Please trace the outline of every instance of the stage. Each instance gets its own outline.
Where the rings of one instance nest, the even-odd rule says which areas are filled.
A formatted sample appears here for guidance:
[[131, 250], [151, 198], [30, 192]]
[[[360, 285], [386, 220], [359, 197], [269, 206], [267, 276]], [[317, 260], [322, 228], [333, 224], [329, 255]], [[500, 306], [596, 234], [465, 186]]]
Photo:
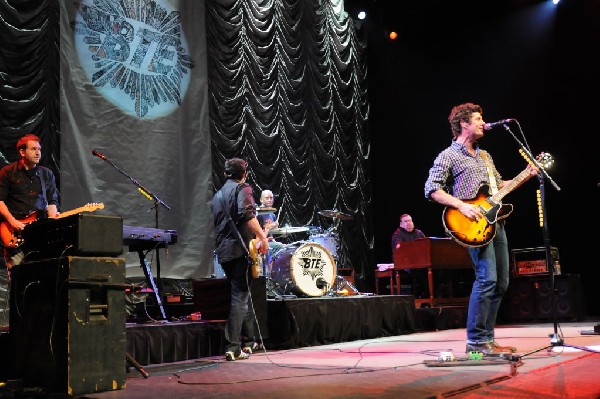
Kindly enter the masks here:
[[[523, 366], [519, 359], [505, 359], [501, 362], [457, 363], [464, 370], [478, 371], [470, 376], [462, 371], [441, 371], [449, 365], [427, 365], [443, 350], [464, 357], [466, 306], [416, 308], [413, 295], [378, 295], [366, 294], [304, 298], [267, 298], [264, 279], [253, 285], [253, 304], [257, 317], [257, 332], [264, 346], [248, 360], [237, 362], [224, 362], [224, 330], [228, 307], [228, 285], [222, 278], [193, 281], [193, 300], [181, 299], [181, 303], [165, 303], [166, 320], [156, 319], [160, 312], [150, 299], [136, 303], [132, 309], [130, 300], [126, 301], [127, 321], [115, 336], [105, 335], [101, 325], [115, 325], [113, 317], [126, 319], [124, 309], [111, 302], [103, 319], [97, 323], [86, 323], [65, 314], [58, 322], [61, 332], [81, 327], [83, 335], [75, 341], [67, 338], [66, 346], [44, 347], [53, 330], [49, 321], [41, 331], [36, 313], [24, 327], [28, 327], [28, 339], [19, 339], [19, 348], [26, 348], [29, 340], [37, 345], [27, 356], [30, 361], [19, 361], [24, 370], [36, 369], [33, 384], [25, 378], [23, 382], [25, 389], [67, 394], [63, 386], [75, 387], [73, 396], [85, 398], [198, 397], [182, 384], [201, 385], [202, 397], [234, 397], [243, 392], [228, 385], [238, 382], [258, 384], [256, 397], [333, 397], [331, 392], [341, 388], [349, 397], [353, 386], [358, 396], [394, 397], [399, 394], [399, 384], [415, 384], [419, 380], [428, 381], [426, 386], [416, 386], [414, 397], [430, 392], [443, 392], [464, 389], [467, 381], [477, 381], [478, 390], [485, 387], [489, 378], [505, 378], [505, 373], [512, 378], [516, 369]], [[504, 326], [499, 324], [498, 340], [517, 346], [523, 351], [531, 351], [549, 341], [552, 323], [538, 324], [535, 329], [526, 324]], [[568, 339], [579, 345], [600, 345], [600, 338], [596, 335], [577, 336], [584, 326], [581, 322], [569, 331]], [[379, 386], [363, 380], [364, 391], [345, 375], [354, 373], [358, 381], [368, 378], [364, 373], [375, 373]], [[3, 358], [14, 358], [10, 350], [16, 346], [2, 333], [0, 340]], [[97, 353], [114, 352], [122, 343], [125, 355], [109, 362]], [[412, 381], [396, 374], [398, 369], [412, 369], [420, 365], [423, 369], [407, 374], [418, 380]], [[296, 387], [290, 395], [283, 394], [293, 384], [279, 379], [301, 380], [302, 388]], [[42, 383], [58, 379], [60, 389], [48, 390]], [[43, 358], [48, 368], [33, 367]], [[491, 372], [482, 372], [483, 365], [497, 367]], [[172, 387], [174, 375], [182, 382]], [[439, 373], [445, 383], [437, 385]], [[544, 352], [543, 358], [551, 359], [553, 355]], [[572, 318], [576, 312], [560, 314]], [[324, 380], [328, 369], [333, 374]], [[571, 359], [589, 359], [583, 355]], [[146, 321], [139, 317], [140, 312], [146, 316]], [[17, 375], [7, 380], [18, 381]], [[5, 366], [3, 373], [11, 375]]]
[[[283, 350], [273, 350], [268, 347], [253, 354], [248, 360], [228, 362], [220, 355], [182, 362], [151, 365], [145, 368], [149, 375], [146, 379], [132, 367], [127, 374], [126, 385], [123, 389], [80, 396], [87, 399], [105, 399], [118, 398], [137, 399], [160, 398], [179, 399], [202, 398], [282, 398], [289, 399], [320, 398], [326, 399], [343, 398], [473, 398], [488, 397], [529, 398], [533, 397], [595, 399], [600, 396], [600, 380], [596, 377], [599, 354], [571, 347], [553, 346], [546, 350], [550, 343], [549, 334], [553, 332], [553, 323], [501, 325], [497, 329], [497, 339], [502, 344], [518, 346], [522, 358], [464, 361], [465, 335], [464, 328], [432, 331]], [[600, 335], [582, 335], [581, 331], [588, 331], [599, 320], [591, 320], [586, 322], [566, 323], [560, 326], [566, 344], [596, 351], [600, 350]], [[458, 360], [451, 362], [436, 361], [442, 351], [451, 352]]]

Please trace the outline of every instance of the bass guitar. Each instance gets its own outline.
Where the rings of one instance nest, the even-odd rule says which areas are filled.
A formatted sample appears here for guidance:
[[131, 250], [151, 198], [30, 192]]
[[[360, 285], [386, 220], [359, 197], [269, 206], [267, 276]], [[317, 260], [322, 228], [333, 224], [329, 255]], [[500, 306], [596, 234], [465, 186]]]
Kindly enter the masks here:
[[[0, 224], [0, 239], [3, 246], [10, 248], [17, 248], [23, 244], [24, 242], [20, 231], [15, 231], [9, 223], [3, 220]], [[90, 212], [104, 208], [104, 203], [89, 203], [81, 207], [68, 211], [59, 214], [56, 219], [59, 219], [83, 212]], [[40, 211], [35, 211], [19, 221], [27, 225], [37, 221], [40, 215]]]
[[[509, 216], [513, 210], [512, 204], [501, 204], [502, 198], [512, 191], [530, 175], [530, 169], [525, 169], [520, 173], [508, 184], [503, 187], [496, 193], [490, 196], [489, 193], [489, 186], [485, 185], [481, 186], [476, 197], [470, 200], [462, 200], [465, 202], [479, 207], [484, 216], [477, 221], [472, 220], [463, 215], [459, 210], [451, 207], [445, 207], [442, 217], [445, 232], [458, 243], [466, 247], [480, 247], [489, 243], [496, 236], [496, 222]], [[542, 153], [535, 159], [545, 168], [553, 162], [552, 156], [547, 153]], [[522, 153], [525, 158], [527, 161], [527, 157]]]

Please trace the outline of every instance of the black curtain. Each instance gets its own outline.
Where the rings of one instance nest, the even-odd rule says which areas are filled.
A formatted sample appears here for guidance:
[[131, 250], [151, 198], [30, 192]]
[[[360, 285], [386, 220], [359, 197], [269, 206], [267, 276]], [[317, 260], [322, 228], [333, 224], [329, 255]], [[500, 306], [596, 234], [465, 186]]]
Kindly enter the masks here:
[[27, 133], [33, 133], [41, 137], [43, 150], [41, 163], [50, 168], [58, 175], [60, 159], [59, 102], [58, 90], [59, 74], [59, 38], [58, 31], [59, 19], [58, 2], [54, 0], [40, 0], [22, 1], [0, 0], [0, 65], [0, 166], [18, 159], [16, 144], [19, 137]]
[[[372, 270], [373, 231], [371, 216], [370, 146], [367, 125], [369, 111], [366, 82], [366, 42], [361, 30], [343, 9], [343, 0], [254, 0], [207, 0], [207, 24], [209, 87], [214, 189], [218, 189], [224, 181], [223, 168], [225, 159], [236, 156], [248, 160], [248, 180], [258, 198], [262, 189], [270, 189], [276, 194], [275, 205], [279, 212], [280, 225], [301, 226], [318, 226], [324, 229], [335, 229], [339, 243], [337, 268], [353, 268], [360, 284], [367, 270]], [[321, 210], [334, 210], [353, 216], [350, 221], [320, 215]]]

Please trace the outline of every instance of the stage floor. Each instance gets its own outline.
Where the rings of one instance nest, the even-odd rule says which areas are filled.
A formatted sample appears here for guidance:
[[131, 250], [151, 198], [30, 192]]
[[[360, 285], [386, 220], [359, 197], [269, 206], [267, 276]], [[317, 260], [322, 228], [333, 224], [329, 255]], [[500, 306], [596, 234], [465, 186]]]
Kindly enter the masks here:
[[288, 399], [323, 398], [475, 398], [484, 397], [527, 398], [532, 397], [594, 399], [600, 398], [600, 381], [597, 370], [600, 359], [600, 335], [585, 335], [581, 333], [592, 331], [598, 320], [558, 324], [565, 346], [553, 346], [549, 335], [554, 332], [554, 323], [534, 324], [513, 324], [497, 326], [497, 339], [501, 344], [518, 346], [519, 356], [512, 359], [442, 362], [436, 361], [441, 352], [451, 352], [456, 358], [465, 357], [465, 328], [425, 332], [286, 350], [273, 350], [268, 347], [243, 361], [226, 362], [222, 355], [183, 362], [147, 366], [149, 377], [144, 379], [133, 367], [128, 371], [125, 389], [80, 396], [89, 399], [127, 398], [131, 399], [164, 398], [174, 399], [205, 398], [283, 398]]

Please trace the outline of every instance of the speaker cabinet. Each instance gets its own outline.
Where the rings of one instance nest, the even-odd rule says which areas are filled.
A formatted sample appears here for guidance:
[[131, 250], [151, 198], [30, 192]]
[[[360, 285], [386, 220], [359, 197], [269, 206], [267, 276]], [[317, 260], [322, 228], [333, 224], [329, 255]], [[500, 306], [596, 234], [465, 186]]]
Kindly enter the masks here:
[[[510, 321], [519, 321], [554, 320], [553, 297], [549, 276], [537, 277], [521, 277], [512, 279], [503, 301], [502, 310], [503, 317]], [[554, 275], [554, 285], [556, 296], [556, 314], [558, 320], [582, 320], [584, 316], [582, 297], [582, 286], [579, 274]]]
[[123, 258], [101, 257], [66, 257], [26, 263], [13, 267], [10, 294], [10, 340], [13, 346], [12, 367], [12, 378], [22, 380], [25, 387], [34, 387], [49, 393], [62, 393], [74, 395], [121, 389], [125, 388], [126, 352], [124, 291], [125, 271], [125, 262]]

